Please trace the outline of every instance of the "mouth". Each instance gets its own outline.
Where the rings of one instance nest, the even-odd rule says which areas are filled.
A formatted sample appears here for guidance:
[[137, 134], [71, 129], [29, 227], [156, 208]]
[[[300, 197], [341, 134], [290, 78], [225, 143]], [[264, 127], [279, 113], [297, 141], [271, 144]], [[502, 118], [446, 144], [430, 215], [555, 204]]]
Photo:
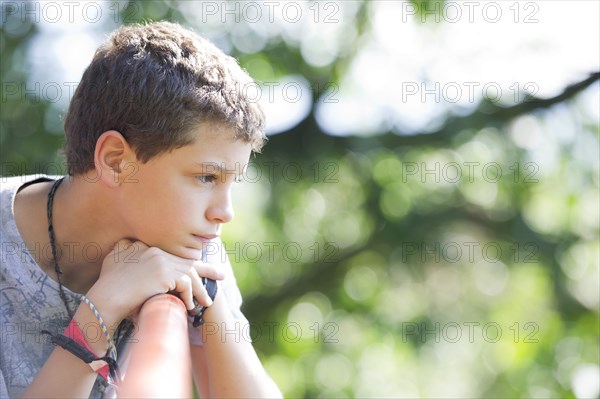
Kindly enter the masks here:
[[192, 234], [192, 236], [196, 238], [199, 241], [203, 243], [208, 243], [212, 240], [218, 237], [219, 237], [219, 235], [213, 234], [200, 235]]

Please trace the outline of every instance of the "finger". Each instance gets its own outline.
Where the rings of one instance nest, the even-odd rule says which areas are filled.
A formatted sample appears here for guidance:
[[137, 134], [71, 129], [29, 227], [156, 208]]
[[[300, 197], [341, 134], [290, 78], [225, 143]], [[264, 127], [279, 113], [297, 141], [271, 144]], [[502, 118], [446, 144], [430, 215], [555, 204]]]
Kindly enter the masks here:
[[[224, 273], [217, 269], [215, 266], [197, 261], [175, 257], [172, 267], [179, 272], [182, 276], [186, 276], [185, 281], [187, 284], [191, 285], [191, 292], [201, 306], [210, 306], [213, 302], [206, 290], [202, 282], [202, 277], [206, 277], [214, 280], [218, 279], [220, 280], [224, 278]], [[182, 296], [188, 294], [181, 290], [188, 288], [183, 286], [174, 288], [182, 294], [181, 298], [188, 307], [187, 297]], [[190, 310], [196, 307], [191, 297], [192, 302], [192, 306], [187, 308]], [[180, 281], [181, 277], [177, 280]]]
[[202, 279], [193, 268], [190, 270], [191, 274], [191, 278], [193, 289], [194, 296], [200, 305], [205, 306], [210, 306], [212, 303], [212, 299], [211, 299], [202, 282]]
[[215, 280], [223, 280], [225, 277], [225, 273], [217, 266], [211, 264], [205, 263], [198, 261], [194, 261], [194, 267], [199, 276], [209, 278]]
[[184, 273], [187, 273], [191, 279], [194, 296], [197, 300], [200, 305], [205, 306], [209, 306], [212, 304], [212, 300], [208, 294], [202, 282], [202, 276], [198, 273], [197, 269], [200, 263], [196, 261], [191, 261], [193, 262], [187, 264], [187, 267]]
[[184, 303], [188, 310], [194, 309], [195, 305], [193, 301], [192, 278], [186, 274], [182, 274], [175, 282], [176, 284], [175, 289], [179, 294], [180, 298]]

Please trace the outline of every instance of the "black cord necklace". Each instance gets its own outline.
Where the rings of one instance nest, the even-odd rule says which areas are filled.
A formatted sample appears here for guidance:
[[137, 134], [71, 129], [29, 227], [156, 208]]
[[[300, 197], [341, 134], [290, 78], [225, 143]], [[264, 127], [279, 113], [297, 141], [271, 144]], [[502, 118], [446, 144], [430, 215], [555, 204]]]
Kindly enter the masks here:
[[54, 198], [57, 189], [64, 180], [64, 176], [54, 182], [48, 194], [47, 207], [48, 228], [49, 238], [57, 279], [59, 286], [59, 294], [65, 306], [70, 321], [73, 318], [74, 314], [73, 310], [69, 307], [68, 302], [61, 280], [62, 271], [59, 265], [58, 260], [56, 242], [53, 224], [52, 221], [52, 214]]
[[[70, 321], [74, 317], [74, 313], [69, 306], [67, 298], [61, 280], [62, 271], [58, 262], [56, 242], [53, 224], [52, 221], [52, 214], [54, 198], [57, 189], [64, 180], [64, 176], [54, 182], [48, 194], [47, 206], [48, 228], [50, 244], [58, 283], [59, 285], [59, 294], [64, 304]], [[124, 319], [118, 326], [114, 334], [115, 344], [118, 352], [120, 352], [128, 337], [133, 333], [134, 329], [133, 323], [129, 319]], [[101, 378], [99, 378], [96, 384], [100, 383], [98, 389], [101, 397], [104, 397], [104, 393], [108, 383]]]

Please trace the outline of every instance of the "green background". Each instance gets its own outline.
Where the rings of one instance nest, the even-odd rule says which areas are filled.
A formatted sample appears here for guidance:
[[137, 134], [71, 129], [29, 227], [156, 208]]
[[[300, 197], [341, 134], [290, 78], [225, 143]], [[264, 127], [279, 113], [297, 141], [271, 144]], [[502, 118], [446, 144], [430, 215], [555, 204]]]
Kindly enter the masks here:
[[[260, 357], [286, 397], [585, 397], [573, 387], [598, 384], [599, 345], [598, 136], [598, 116], [586, 113], [582, 93], [597, 82], [599, 74], [589, 70], [589, 76], [566, 86], [554, 96], [543, 98], [527, 97], [507, 107], [486, 99], [463, 115], [444, 114], [438, 128], [427, 134], [404, 135], [391, 127], [366, 136], [330, 136], [318, 125], [313, 108], [295, 127], [271, 137], [263, 152], [254, 159], [253, 175], [237, 189], [236, 220], [224, 229], [224, 239], [245, 301], [243, 311], [252, 324], [251, 334]], [[0, 40], [3, 93], [0, 115], [2, 175], [51, 172], [61, 161], [63, 111], [42, 97], [6, 95], [7, 83], [28, 82], [27, 48], [40, 32], [38, 24], [20, 21], [5, 11]], [[244, 52], [233, 46], [230, 51], [259, 82], [294, 74], [304, 77], [311, 87], [335, 87], [362, 46], [360, 39], [372, 30], [368, 2], [361, 2], [352, 22], [357, 38], [327, 65], [316, 67], [305, 60], [299, 48], [277, 36], [258, 52]], [[554, 163], [537, 163], [514, 137], [514, 129], [547, 129], [559, 112], [575, 133], [561, 142]], [[119, 24], [162, 19], [188, 23], [173, 2], [121, 2]], [[437, 23], [430, 17], [424, 24], [435, 33]], [[469, 176], [464, 162], [478, 163]], [[456, 165], [462, 166], [462, 175], [456, 179]], [[320, 94], [315, 92], [311, 101], [316, 105]], [[221, 27], [224, 38], [231, 33]], [[97, 30], [110, 30], [98, 23]]]

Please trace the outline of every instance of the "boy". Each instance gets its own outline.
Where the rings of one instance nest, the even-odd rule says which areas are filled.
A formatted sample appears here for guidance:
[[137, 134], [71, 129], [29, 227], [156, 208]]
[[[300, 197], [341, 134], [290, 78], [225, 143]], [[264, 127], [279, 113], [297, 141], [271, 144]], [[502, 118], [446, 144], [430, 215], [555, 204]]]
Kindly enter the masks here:
[[[1, 344], [0, 397], [83, 397], [114, 396], [114, 391], [88, 364], [40, 334], [40, 329], [63, 334], [98, 356], [118, 357], [122, 352], [125, 320], [136, 313], [145, 300], [156, 294], [176, 290], [189, 310], [195, 307], [194, 299], [207, 308], [203, 320], [231, 331], [235, 324], [246, 321], [239, 311], [240, 294], [229, 265], [211, 265], [200, 261], [202, 252], [218, 241], [221, 225], [232, 220], [231, 189], [247, 164], [252, 151], [259, 151], [265, 142], [263, 115], [259, 108], [243, 95], [243, 85], [252, 82], [234, 60], [197, 35], [175, 24], [165, 22], [121, 27], [98, 50], [73, 96], [65, 122], [68, 176], [64, 179], [21, 177], [7, 179], [0, 192], [2, 257], [0, 281], [1, 315], [4, 328]], [[222, 338], [218, 333], [199, 342], [200, 329], [190, 328], [193, 375], [201, 397], [281, 397], [280, 392], [261, 365], [249, 341]], [[106, 333], [96, 340], [77, 336], [78, 326], [108, 326]], [[213, 303], [201, 281], [202, 277], [221, 281]], [[102, 361], [98, 372], [107, 368]]]

